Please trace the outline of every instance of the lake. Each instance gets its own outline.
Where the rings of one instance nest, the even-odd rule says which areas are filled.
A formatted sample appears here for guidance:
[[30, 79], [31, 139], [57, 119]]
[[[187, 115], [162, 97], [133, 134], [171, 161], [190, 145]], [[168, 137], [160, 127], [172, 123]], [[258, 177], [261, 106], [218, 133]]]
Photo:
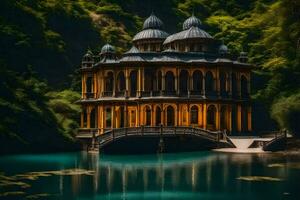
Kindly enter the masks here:
[[77, 200], [112, 199], [137, 199], [221, 199], [300, 199], [300, 154], [286, 155], [282, 153], [240, 154], [213, 152], [202, 152], [154, 155], [120, 156], [99, 155], [95, 153], [79, 152], [75, 153], [5, 156], [0, 158], [0, 199], [73, 199]]

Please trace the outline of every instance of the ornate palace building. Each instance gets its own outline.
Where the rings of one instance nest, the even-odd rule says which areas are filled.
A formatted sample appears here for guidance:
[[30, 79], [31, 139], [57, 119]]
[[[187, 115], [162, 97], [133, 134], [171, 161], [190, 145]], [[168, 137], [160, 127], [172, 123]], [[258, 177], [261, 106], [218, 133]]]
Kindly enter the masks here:
[[108, 44], [104, 45], [100, 53], [95, 55], [89, 50], [83, 58], [81, 70], [82, 76], [82, 96], [80, 102], [82, 106], [81, 129], [96, 129], [101, 135], [105, 130], [126, 127], [157, 126], [189, 126], [198, 127], [209, 130], [224, 130], [232, 134], [246, 133], [251, 131], [251, 107], [249, 95], [250, 87], [250, 75], [252, 66], [247, 63], [247, 56], [246, 52], [241, 52], [239, 57], [235, 60], [230, 57], [228, 47], [222, 42], [215, 39], [208, 33], [201, 28], [201, 21], [193, 15], [183, 23], [182, 31], [171, 35], [164, 31], [162, 21], [153, 14], [145, 20], [142, 30], [134, 36], [132, 41], [133, 45], [131, 49], [120, 56], [117, 55], [114, 47]]

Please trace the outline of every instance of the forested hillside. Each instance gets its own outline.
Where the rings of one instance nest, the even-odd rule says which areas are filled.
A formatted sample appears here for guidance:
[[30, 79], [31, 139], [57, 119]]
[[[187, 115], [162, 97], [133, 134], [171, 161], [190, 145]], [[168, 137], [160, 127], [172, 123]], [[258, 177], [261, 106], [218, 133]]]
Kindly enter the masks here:
[[27, 151], [36, 151], [40, 149], [47, 151], [72, 147], [74, 130], [78, 127], [80, 107], [74, 103], [80, 96], [79, 78], [76, 72], [80, 65], [82, 56], [89, 47], [95, 52], [99, 51], [102, 45], [109, 42], [116, 46], [120, 54], [130, 47], [131, 39], [137, 31], [141, 29], [143, 21], [152, 11], [165, 22], [165, 28], [167, 32], [172, 33], [179, 30], [184, 20], [193, 13], [202, 20], [204, 29], [215, 37], [224, 40], [234, 55], [242, 50], [247, 51], [251, 62], [256, 65], [252, 90], [253, 97], [257, 102], [265, 104], [269, 111], [268, 115], [277, 121], [279, 127], [286, 128], [295, 133], [300, 132], [300, 62], [300, 0], [163, 0], [52, 0], [1, 0], [0, 5], [0, 58], [1, 78], [0, 111], [1, 115], [0, 128], [0, 153]]

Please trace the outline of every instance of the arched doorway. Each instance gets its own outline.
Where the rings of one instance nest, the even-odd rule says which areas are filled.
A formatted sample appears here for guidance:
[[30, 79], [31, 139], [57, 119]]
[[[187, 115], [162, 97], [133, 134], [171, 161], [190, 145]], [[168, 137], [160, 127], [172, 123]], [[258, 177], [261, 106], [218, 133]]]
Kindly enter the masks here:
[[208, 71], [205, 76], [205, 91], [206, 95], [213, 95], [215, 90], [215, 85], [214, 78], [212, 72]]
[[233, 97], [237, 97], [237, 78], [235, 73], [232, 73], [232, 95]]
[[227, 124], [228, 124], [227, 112], [227, 108], [226, 106], [222, 106], [221, 108], [220, 115], [220, 129], [223, 130], [228, 130]]
[[188, 77], [189, 75], [187, 71], [185, 70], [181, 70], [179, 78], [179, 84], [180, 88], [179, 86], [180, 94], [183, 95], [187, 95], [188, 91]]
[[161, 123], [161, 109], [158, 105], [156, 108], [156, 121], [155, 122], [156, 126], [159, 126]]
[[195, 104], [193, 107], [192, 105], [191, 112], [191, 124], [198, 124], [198, 108]]
[[207, 110], [207, 129], [211, 130], [215, 130], [216, 128], [216, 107], [214, 105], [210, 105]]
[[247, 98], [248, 96], [248, 83], [247, 79], [243, 74], [241, 77], [241, 95], [243, 98]]
[[121, 92], [126, 90], [126, 85], [124, 72], [123, 71], [119, 72], [119, 73], [117, 77], [117, 90]]
[[113, 92], [114, 84], [114, 77], [112, 72], [108, 72], [105, 83], [105, 91], [108, 92]]
[[149, 106], [146, 106], [145, 109], [145, 125], [147, 126], [151, 126], [151, 110]]
[[166, 119], [167, 123], [166, 122], [167, 126], [174, 126], [175, 124], [175, 115], [174, 108], [172, 106], [168, 106], [166, 112], [167, 110], [167, 121]]
[[203, 85], [202, 87], [203, 76], [201, 71], [197, 70], [195, 72], [194, 70], [193, 77], [193, 91], [196, 95], [200, 95], [202, 93], [202, 89]]
[[130, 76], [130, 95], [131, 97], [135, 97], [136, 96], [137, 86], [137, 71], [135, 70], [133, 71], [131, 71]]
[[222, 72], [220, 74], [220, 92], [221, 96], [226, 96], [226, 73]]
[[175, 79], [173, 73], [174, 72], [169, 71], [166, 73], [165, 80], [166, 86], [165, 84], [166, 89], [166, 93], [169, 94], [173, 94], [175, 91]]

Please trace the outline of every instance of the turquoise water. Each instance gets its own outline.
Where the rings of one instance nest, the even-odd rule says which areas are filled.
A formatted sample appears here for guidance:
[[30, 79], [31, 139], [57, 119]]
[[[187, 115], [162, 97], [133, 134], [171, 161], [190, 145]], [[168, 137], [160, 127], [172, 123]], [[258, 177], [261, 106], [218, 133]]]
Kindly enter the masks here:
[[281, 154], [240, 154], [209, 152], [135, 156], [114, 156], [91, 154], [81, 152], [77, 153], [52, 154], [44, 155], [25, 155], [0, 157], [0, 199], [73, 199], [78, 200], [113, 199], [132, 199], [136, 200], [145, 199], [226, 199], [300, 199], [300, 154], [287, 155]]

